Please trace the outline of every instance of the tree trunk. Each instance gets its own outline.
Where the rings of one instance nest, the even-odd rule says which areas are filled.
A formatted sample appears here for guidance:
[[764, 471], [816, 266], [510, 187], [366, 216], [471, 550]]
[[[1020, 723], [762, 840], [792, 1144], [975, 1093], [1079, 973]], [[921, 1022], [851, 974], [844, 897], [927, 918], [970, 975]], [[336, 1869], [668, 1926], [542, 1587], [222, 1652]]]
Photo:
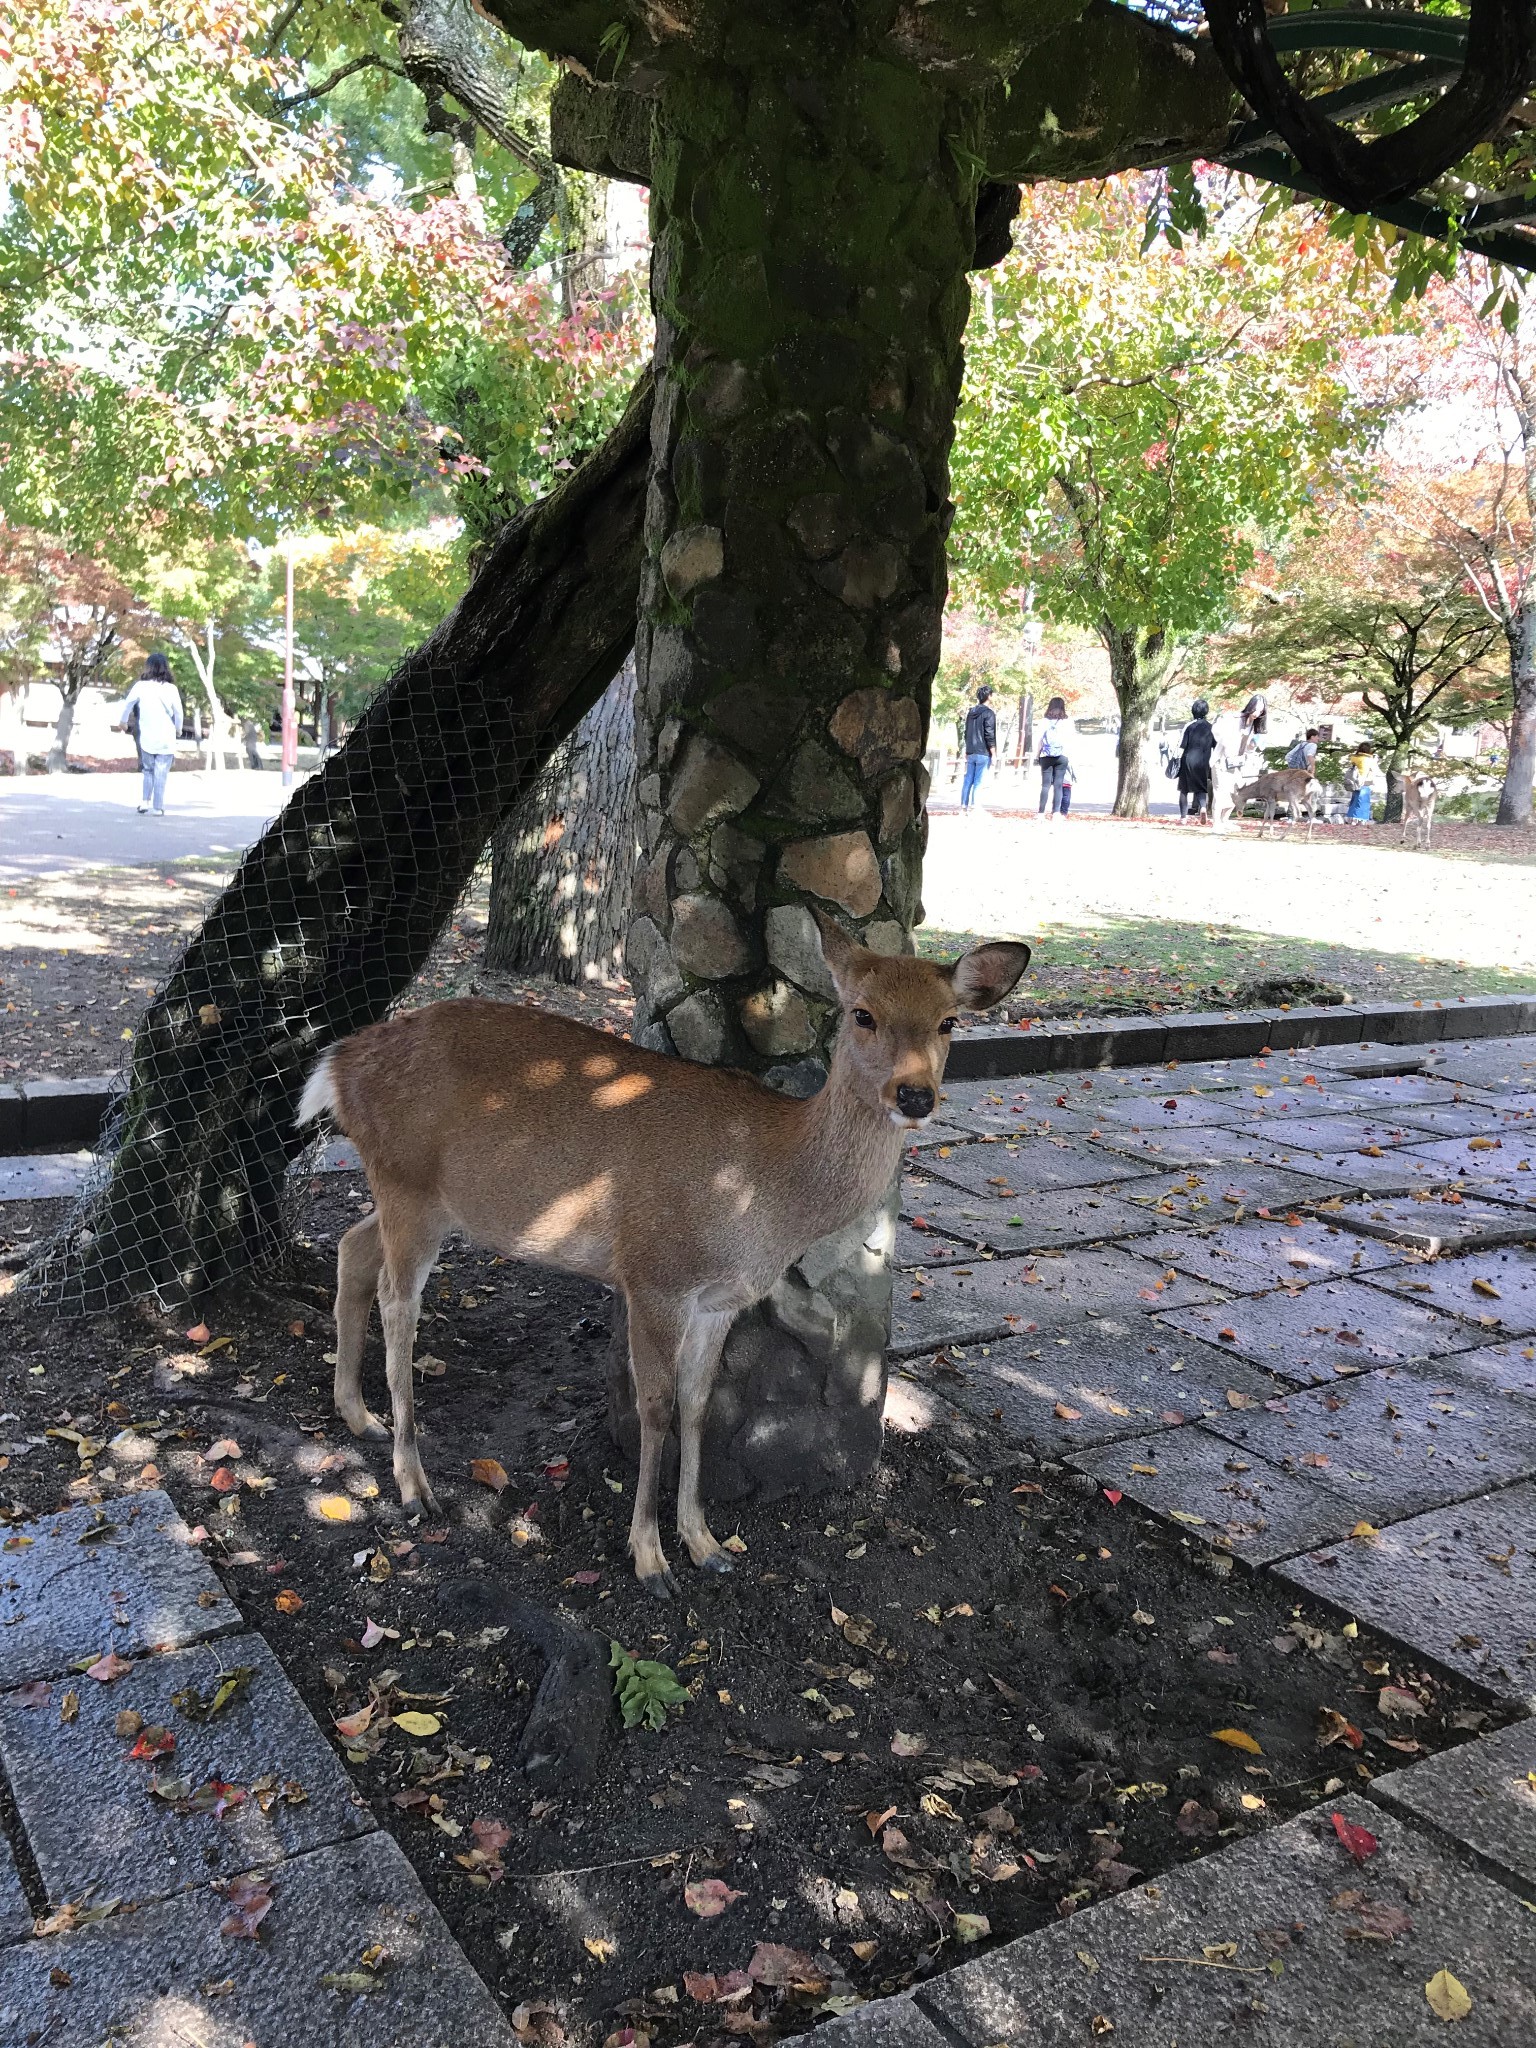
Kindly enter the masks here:
[[51, 775], [67, 773], [69, 747], [80, 694], [84, 682], [73, 680], [66, 674], [60, 684], [62, 702], [56, 723], [54, 737], [45, 761], [46, 771]]
[[1401, 822], [1404, 802], [1404, 777], [1411, 754], [1411, 739], [1404, 739], [1395, 745], [1385, 762], [1386, 790], [1383, 822]]
[[300, 787], [251, 852], [141, 1021], [115, 1126], [110, 1174], [28, 1278], [40, 1297], [78, 1311], [150, 1291], [176, 1301], [198, 1296], [278, 1245], [286, 1167], [310, 1140], [293, 1126], [302, 1081], [323, 1047], [383, 1015], [411, 984], [495, 828], [621, 665], [633, 635], [651, 398], [648, 376], [607, 444], [555, 492], [507, 526], [456, 611], [400, 668], [326, 767]]
[[634, 737], [635, 675], [628, 660], [607, 691], [555, 753], [532, 792], [520, 802], [495, 837], [485, 958], [488, 966], [572, 983], [621, 979], [637, 852]]
[[1106, 618], [1098, 628], [1109, 655], [1112, 686], [1120, 713], [1120, 732], [1117, 747], [1117, 786], [1113, 815], [1141, 819], [1148, 815], [1152, 783], [1149, 762], [1153, 721], [1168, 687], [1180, 665], [1179, 645], [1162, 629], [1119, 628]]
[[[831, 906], [869, 946], [904, 951], [916, 921], [923, 836], [921, 761], [946, 588], [949, 454], [976, 233], [971, 114], [930, 80], [891, 64], [829, 8], [772, 31], [758, 19], [738, 61], [662, 78], [653, 103], [653, 269], [658, 387], [639, 631], [637, 745], [642, 848], [628, 948], [638, 1041], [700, 1061], [745, 1067], [792, 1093], [819, 1087], [838, 1018], [807, 905]], [[730, 1334], [706, 1432], [706, 1484], [716, 1497], [849, 1480], [878, 1457], [890, 1301], [888, 1209], [808, 1254]], [[637, 1430], [622, 1362], [612, 1379], [616, 1427], [631, 1445]]]
[[1512, 712], [1506, 770], [1496, 818], [1498, 825], [1528, 826], [1532, 819], [1533, 782], [1536, 778], [1536, 596], [1519, 608], [1510, 637], [1512, 697]]

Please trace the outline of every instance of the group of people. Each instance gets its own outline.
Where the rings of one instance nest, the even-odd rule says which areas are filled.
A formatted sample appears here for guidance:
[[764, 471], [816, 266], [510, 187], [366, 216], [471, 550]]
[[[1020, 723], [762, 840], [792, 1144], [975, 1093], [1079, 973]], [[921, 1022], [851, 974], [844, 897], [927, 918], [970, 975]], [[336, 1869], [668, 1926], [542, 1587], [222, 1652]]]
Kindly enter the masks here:
[[[1191, 707], [1191, 721], [1183, 731], [1177, 753], [1168, 761], [1168, 777], [1177, 778], [1180, 823], [1192, 818], [1210, 823], [1216, 775], [1222, 769], [1235, 778], [1244, 771], [1246, 756], [1255, 752], [1268, 724], [1267, 702], [1260, 693], [1251, 698], [1240, 715], [1235, 742], [1210, 721], [1208, 700], [1198, 698]], [[1375, 800], [1382, 783], [1375, 746], [1369, 740], [1360, 742], [1341, 762], [1341, 777], [1348, 801], [1345, 817], [1348, 822], [1370, 824]], [[1285, 757], [1284, 768], [1306, 770], [1309, 776], [1315, 776], [1321, 730], [1313, 726], [1294, 742]], [[1254, 775], [1262, 770], [1262, 759], [1251, 764]]]
[[[1048, 704], [1035, 757], [1041, 775], [1039, 814], [1064, 817], [1071, 811], [1072, 771], [1069, 749], [1075, 731], [1062, 697], [1054, 696]], [[992, 687], [982, 684], [966, 714], [964, 734], [965, 766], [960, 799], [962, 812], [972, 812], [984, 774], [995, 759], [997, 739], [996, 716], [991, 704]]]

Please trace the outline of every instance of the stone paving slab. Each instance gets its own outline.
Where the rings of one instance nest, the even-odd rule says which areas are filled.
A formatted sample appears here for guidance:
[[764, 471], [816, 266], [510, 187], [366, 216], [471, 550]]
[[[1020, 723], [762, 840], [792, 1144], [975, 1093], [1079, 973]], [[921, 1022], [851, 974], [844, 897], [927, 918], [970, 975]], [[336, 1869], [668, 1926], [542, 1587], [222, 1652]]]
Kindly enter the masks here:
[[1536, 1175], [1536, 1126], [1527, 1125], [1491, 1134], [1480, 1133], [1467, 1137], [1436, 1138], [1427, 1133], [1413, 1146], [1419, 1158], [1433, 1160], [1447, 1170], [1439, 1177], [1473, 1181], [1506, 1179], [1517, 1173]]
[[1232, 1300], [1218, 1307], [1192, 1306], [1157, 1318], [1160, 1322], [1216, 1344], [1295, 1384], [1316, 1384], [1377, 1365], [1434, 1357], [1474, 1347], [1477, 1335], [1467, 1324], [1349, 1279]]
[[1270, 1150], [1266, 1137], [1245, 1126], [1233, 1127], [1213, 1125], [1179, 1130], [1140, 1132], [1133, 1130], [1105, 1130], [1093, 1143], [1111, 1154], [1164, 1167], [1219, 1167], [1231, 1162], [1255, 1163]]
[[1407, 1821], [1421, 1820], [1470, 1851], [1484, 1867], [1527, 1897], [1536, 1897], [1536, 1720], [1526, 1718], [1403, 1770], [1388, 1772], [1374, 1780], [1369, 1795]]
[[973, 1134], [959, 1124], [935, 1117], [922, 1126], [920, 1136], [915, 1136], [905, 1149], [904, 1159], [910, 1163], [920, 1158], [923, 1152], [944, 1145], [963, 1142]]
[[1530, 1036], [1460, 1043], [1448, 1042], [1438, 1049], [1437, 1071], [1445, 1078], [1477, 1086], [1530, 1090], [1536, 1087], [1536, 1048]]
[[1496, 1106], [1493, 1098], [1480, 1103], [1461, 1098], [1454, 1102], [1441, 1105], [1410, 1105], [1394, 1113], [1405, 1126], [1411, 1126], [1418, 1131], [1439, 1138], [1467, 1138], [1478, 1135], [1499, 1136], [1509, 1130], [1517, 1130], [1532, 1123], [1529, 1112], [1508, 1112]]
[[[119, 1914], [72, 1935], [22, 1942], [0, 1951], [0, 2040], [54, 2048], [100, 2048], [107, 2042], [140, 2048], [465, 2048], [515, 2048], [515, 2037], [423, 1890], [403, 1853], [387, 1834], [376, 1833], [353, 1843], [312, 1852], [272, 1867], [272, 1903], [255, 1940], [220, 1933], [229, 1905], [208, 1887], [180, 1894], [131, 1914]], [[326, 1976], [367, 1975], [360, 1957], [375, 1944], [389, 1952], [374, 1991], [324, 1984]]]
[[1136, 1255], [1181, 1270], [1236, 1294], [1329, 1278], [1341, 1278], [1400, 1261], [1399, 1248], [1380, 1242], [1364, 1241], [1336, 1223], [1299, 1217], [1294, 1225], [1252, 1218], [1241, 1224], [1205, 1231], [1179, 1229], [1135, 1240], [1131, 1248]]
[[1332, 1182], [1352, 1197], [1407, 1195], [1453, 1180], [1456, 1169], [1426, 1153], [1423, 1147], [1433, 1142], [1426, 1133], [1420, 1145], [1413, 1147], [1375, 1147], [1374, 1152], [1344, 1146], [1335, 1151], [1295, 1152], [1279, 1155], [1298, 1167], [1305, 1164], [1308, 1170]]
[[1422, 1072], [1438, 1075], [1446, 1054], [1444, 1044], [1435, 1043], [1422, 1045], [1367, 1044], [1357, 1042], [1315, 1047], [1304, 1056], [1319, 1073], [1326, 1069], [1336, 1074], [1365, 1078]]
[[1174, 1176], [1150, 1178], [1126, 1194], [1127, 1201], [1150, 1204], [1163, 1215], [1207, 1227], [1221, 1220], [1235, 1220], [1240, 1213], [1279, 1216], [1325, 1206], [1341, 1208], [1346, 1200], [1336, 1182], [1279, 1167], [1232, 1161], [1217, 1169], [1190, 1168]]
[[1446, 1106], [1466, 1101], [1463, 1085], [1433, 1075], [1402, 1075], [1373, 1078], [1358, 1078], [1347, 1076], [1329, 1076], [1328, 1091], [1331, 1099], [1346, 1098], [1409, 1112], [1423, 1106]]
[[[916, 1998], [956, 2039], [980, 2048], [1005, 2041], [1019, 2048], [1062, 2048], [1103, 2038], [1135, 2048], [1223, 2048], [1227, 2043], [1284, 2048], [1442, 2048], [1448, 2029], [1427, 2002], [1424, 1985], [1441, 1967], [1451, 1970], [1472, 1996], [1472, 2012], [1453, 2029], [1457, 2048], [1513, 2048], [1536, 2039], [1536, 1918], [1496, 1882], [1465, 1869], [1455, 1855], [1363, 1800], [1347, 1796], [1265, 1834], [1196, 1861], [952, 1971], [923, 1987]], [[1363, 1866], [1351, 1860], [1330, 1822], [1333, 1811], [1374, 1834], [1380, 1847]], [[1371, 1904], [1398, 1909], [1410, 1923], [1394, 1940], [1361, 1938]], [[851, 2048], [860, 2014], [824, 2030], [827, 2048]], [[1235, 1942], [1234, 1969], [1211, 1969], [1206, 1947]]]
[[[242, 1628], [242, 1618], [203, 1557], [188, 1541], [188, 1531], [167, 1495], [159, 1489], [124, 1497], [103, 1508], [84, 1506], [10, 1528], [0, 1547], [0, 1686], [59, 1675], [85, 1654], [99, 1655], [109, 1648], [127, 1657], [151, 1649], [177, 1648]], [[97, 1527], [112, 1534], [104, 1541], [81, 1541]]]
[[1506, 1344], [1482, 1347], [1444, 1359], [1436, 1369], [1443, 1371], [1447, 1379], [1453, 1379], [1468, 1387], [1480, 1387], [1505, 1396], [1536, 1400], [1536, 1342], [1513, 1340]]
[[1351, 1114], [1341, 1108], [1318, 1114], [1267, 1120], [1263, 1128], [1266, 1141], [1283, 1150], [1334, 1154], [1371, 1147], [1393, 1148], [1421, 1143], [1424, 1132], [1390, 1115]]
[[[374, 1823], [325, 1737], [261, 1637], [244, 1634], [135, 1662], [132, 1671], [107, 1686], [85, 1680], [57, 1681], [40, 1707], [18, 1690], [0, 1695], [0, 1754], [33, 1855], [52, 1902], [80, 1898], [94, 1885], [94, 1897], [144, 1901], [372, 1830]], [[218, 1779], [250, 1795], [223, 1815], [179, 1812], [150, 1790], [155, 1780], [198, 1788]], [[189, 1688], [211, 1699], [221, 1674], [242, 1667], [253, 1670], [244, 1691], [211, 1722], [192, 1721], [173, 1704], [173, 1695]], [[174, 1733], [175, 1752], [153, 1761], [131, 1760], [132, 1740], [114, 1734], [116, 1716], [134, 1709], [147, 1725]], [[59, 1706], [67, 1689], [77, 1693], [78, 1714], [63, 1724]], [[60, 1783], [78, 1788], [78, 1796], [59, 1799]]]
[[967, 1348], [960, 1363], [923, 1366], [915, 1376], [931, 1391], [979, 1421], [999, 1426], [1010, 1441], [1052, 1458], [1115, 1438], [1178, 1425], [1226, 1411], [1228, 1389], [1258, 1402], [1284, 1392], [1280, 1384], [1237, 1360], [1225, 1360], [1204, 1345], [1143, 1343], [1144, 1334], [1112, 1319], [1091, 1319], [1065, 1330], [1046, 1330]]
[[[1209, 1301], [1214, 1291], [1205, 1284], [1178, 1276], [1158, 1292], [1157, 1279], [1144, 1264], [1115, 1246], [1037, 1258], [973, 1259], [962, 1267], [950, 1262], [940, 1269], [923, 1268], [906, 1275], [894, 1294], [891, 1352], [898, 1356], [976, 1337], [1007, 1335], [1026, 1325], [1060, 1329], [1090, 1313], [1119, 1309], [1134, 1317], [1161, 1303]], [[1143, 1341], [1158, 1341], [1159, 1332], [1149, 1326]]]
[[965, 1262], [974, 1256], [972, 1244], [959, 1239], [945, 1236], [927, 1222], [919, 1229], [904, 1218], [898, 1218], [893, 1241], [893, 1262], [898, 1271], [958, 1260]]
[[1148, 1134], [1245, 1123], [1251, 1113], [1236, 1090], [1220, 1094], [1188, 1093], [1167, 1096], [1135, 1095], [1098, 1104], [1099, 1122]]
[[1536, 1237], [1536, 1219], [1512, 1211], [1509, 1206], [1476, 1198], [1453, 1188], [1436, 1188], [1408, 1198], [1369, 1199], [1346, 1206], [1337, 1213], [1337, 1221], [1349, 1230], [1428, 1252], [1455, 1252], [1484, 1245], [1519, 1242]]
[[1107, 1488], [1121, 1492], [1202, 1542], [1210, 1543], [1257, 1567], [1344, 1537], [1359, 1518], [1350, 1505], [1305, 1475], [1286, 1472], [1193, 1422], [1183, 1427], [1111, 1443], [1072, 1456], [1069, 1462]]
[[1437, 1310], [1462, 1317], [1491, 1336], [1522, 1336], [1536, 1332], [1536, 1252], [1504, 1246], [1368, 1272], [1367, 1283]]
[[1483, 1498], [1437, 1509], [1382, 1530], [1378, 1536], [1350, 1539], [1290, 1561], [1279, 1570], [1280, 1577], [1453, 1669], [1498, 1695], [1526, 1706], [1536, 1705], [1536, 1483], [1528, 1480]]
[[1387, 1367], [1351, 1380], [1292, 1393], [1259, 1408], [1239, 1410], [1224, 1407], [1207, 1426], [1243, 1448], [1337, 1493], [1358, 1518], [1380, 1526], [1536, 1474], [1536, 1412], [1484, 1388], [1471, 1387], [1431, 1367]]
[[1065, 1134], [1089, 1131], [1098, 1122], [1089, 1097], [1082, 1098], [1090, 1105], [1081, 1111], [1067, 1077], [1054, 1077], [1046, 1081], [950, 1084], [941, 1089], [939, 1115], [943, 1121], [970, 1136], [1023, 1130], [1032, 1134], [1045, 1124]]
[[31, 1933], [33, 1918], [10, 1847], [4, 1836], [0, 1833], [0, 1948]]
[[69, 1153], [34, 1155], [0, 1159], [0, 1202], [76, 1198], [85, 1186], [94, 1163], [94, 1154], [87, 1149]]
[[1092, 1141], [1044, 1138], [1010, 1142], [975, 1142], [923, 1155], [924, 1170], [978, 1195], [1015, 1194], [1051, 1189], [1104, 1186], [1144, 1176], [1144, 1168], [1103, 1151]]
[[1013, 1199], [982, 1198], [929, 1178], [919, 1187], [910, 1175], [903, 1182], [900, 1209], [909, 1222], [919, 1218], [940, 1231], [974, 1245], [982, 1243], [1006, 1254], [1077, 1246], [1149, 1232], [1158, 1226], [1148, 1211], [1107, 1190], [1037, 1190]]

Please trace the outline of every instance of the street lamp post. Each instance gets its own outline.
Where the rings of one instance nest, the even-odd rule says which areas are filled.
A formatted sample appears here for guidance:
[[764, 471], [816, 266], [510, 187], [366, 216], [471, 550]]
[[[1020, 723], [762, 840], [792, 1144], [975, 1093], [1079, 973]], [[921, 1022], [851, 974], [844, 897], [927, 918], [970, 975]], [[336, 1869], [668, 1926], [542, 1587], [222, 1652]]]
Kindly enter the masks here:
[[297, 723], [294, 687], [294, 578], [293, 555], [290, 547], [286, 554], [285, 598], [285, 662], [281, 717], [281, 762], [283, 787], [290, 787], [294, 781], [297, 758]]

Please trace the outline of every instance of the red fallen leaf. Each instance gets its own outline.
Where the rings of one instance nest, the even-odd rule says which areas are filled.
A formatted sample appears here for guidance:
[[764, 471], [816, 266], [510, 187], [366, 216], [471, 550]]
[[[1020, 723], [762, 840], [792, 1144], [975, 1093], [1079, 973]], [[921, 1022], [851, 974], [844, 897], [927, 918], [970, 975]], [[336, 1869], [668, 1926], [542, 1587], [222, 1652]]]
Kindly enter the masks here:
[[129, 1753], [131, 1760], [149, 1760], [172, 1753], [177, 1745], [174, 1732], [162, 1726], [151, 1725], [142, 1731]]
[[1218, 1333], [1219, 1340], [1233, 1342], [1237, 1342], [1237, 1334], [1234, 1328], [1222, 1328]]
[[724, 2003], [739, 2000], [750, 1995], [753, 1988], [753, 1981], [745, 1971], [735, 1970], [718, 1975], [689, 1971], [684, 1972], [684, 1987], [689, 1997], [700, 2004]]
[[496, 1854], [507, 1845], [511, 1838], [510, 1826], [497, 1817], [482, 1815], [471, 1821], [469, 1830], [478, 1847], [488, 1854]]
[[1052, 1582], [1049, 1586], [1049, 1591], [1066, 1601], [1070, 1601], [1074, 1597], [1058, 1584]]
[[546, 1463], [543, 1468], [544, 1477], [557, 1489], [563, 1487], [568, 1481], [570, 1474], [570, 1467], [568, 1459], [562, 1458]]
[[23, 1708], [33, 1710], [44, 1708], [48, 1705], [51, 1697], [51, 1686], [49, 1681], [39, 1679], [26, 1683], [17, 1689], [16, 1697]]
[[1122, 1490], [1114, 1488], [1103, 1488], [1104, 1497], [1113, 1505], [1118, 1505], [1124, 1496]]
[[931, 1226], [925, 1217], [918, 1216], [911, 1219], [911, 1227], [915, 1230], [923, 1232], [930, 1230]]
[[346, 1740], [355, 1739], [366, 1731], [374, 1717], [375, 1705], [371, 1702], [353, 1713], [336, 1719], [334, 1724], [338, 1733]]
[[230, 1911], [221, 1922], [219, 1931], [223, 1934], [258, 1939], [260, 1923], [272, 1906], [273, 1897], [271, 1880], [248, 1874], [214, 1882], [213, 1888], [228, 1904]]
[[1358, 1346], [1362, 1343], [1362, 1335], [1358, 1332], [1340, 1328], [1336, 1334], [1336, 1342], [1346, 1344]]
[[1174, 1111], [1178, 1108], [1178, 1103], [1177, 1098], [1168, 1098], [1161, 1104], [1165, 1110]]
[[209, 1483], [213, 1489], [225, 1493], [237, 1490], [240, 1484], [239, 1476], [229, 1465], [220, 1464], [212, 1475]]
[[85, 1675], [103, 1684], [113, 1682], [133, 1669], [132, 1661], [121, 1657], [114, 1651], [109, 1651], [86, 1669]]
[[593, 1570], [584, 1570], [571, 1575], [570, 1583], [578, 1586], [589, 1587], [599, 1583], [602, 1577], [601, 1572]]
[[1328, 1455], [1315, 1451], [1309, 1451], [1301, 1455], [1300, 1463], [1304, 1466], [1317, 1469], [1327, 1468], [1330, 1464], [1330, 1459]]
[[684, 1903], [691, 1912], [702, 1918], [713, 1918], [724, 1912], [732, 1904], [747, 1894], [733, 1889], [719, 1879], [706, 1879], [688, 1882], [684, 1888]]
[[211, 1333], [206, 1323], [199, 1322], [187, 1330], [185, 1334], [187, 1341], [200, 1345], [209, 1341]]
[[499, 1494], [509, 1485], [509, 1477], [503, 1465], [495, 1458], [477, 1458], [470, 1462], [469, 1473], [473, 1480], [490, 1488]]
[[1023, 1782], [1031, 1782], [1043, 1778], [1044, 1772], [1042, 1767], [1031, 1763], [1015, 1767], [1013, 1774], [1016, 1780]]
[[1357, 1863], [1362, 1863], [1377, 1852], [1380, 1842], [1370, 1831], [1349, 1821], [1341, 1813], [1334, 1811], [1330, 1817], [1335, 1833], [1341, 1843]]
[[871, 1810], [865, 1813], [866, 1825], [872, 1837], [878, 1836], [882, 1828], [891, 1820], [899, 1809], [893, 1805], [881, 1812]]

